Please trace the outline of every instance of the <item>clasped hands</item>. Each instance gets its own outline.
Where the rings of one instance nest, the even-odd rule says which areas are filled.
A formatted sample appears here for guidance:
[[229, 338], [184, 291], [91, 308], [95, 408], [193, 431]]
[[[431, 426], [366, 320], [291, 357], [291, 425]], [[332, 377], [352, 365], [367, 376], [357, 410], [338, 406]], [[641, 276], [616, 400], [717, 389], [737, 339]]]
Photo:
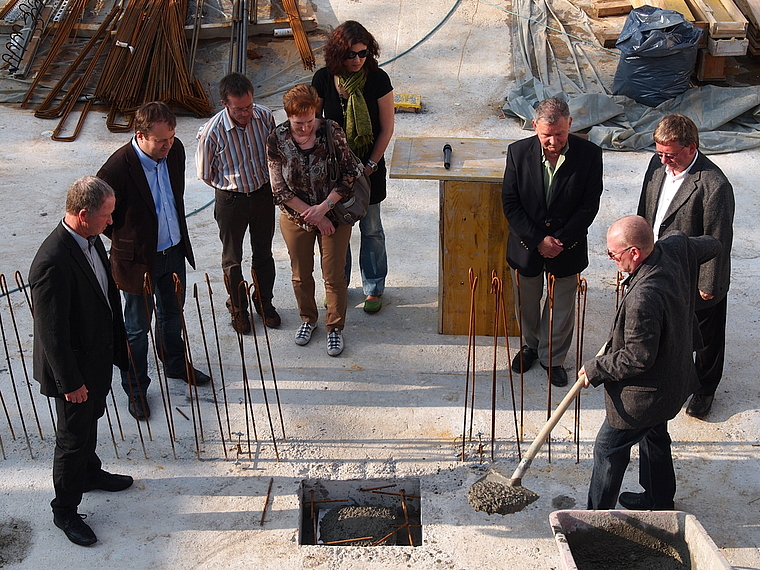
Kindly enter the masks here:
[[324, 202], [307, 208], [300, 214], [306, 222], [317, 227], [323, 236], [329, 236], [336, 232], [333, 224], [326, 216], [327, 211], [329, 211], [329, 206]]
[[563, 251], [564, 247], [561, 241], [551, 236], [547, 235], [537, 246], [538, 253], [546, 258], [553, 258], [560, 254]]

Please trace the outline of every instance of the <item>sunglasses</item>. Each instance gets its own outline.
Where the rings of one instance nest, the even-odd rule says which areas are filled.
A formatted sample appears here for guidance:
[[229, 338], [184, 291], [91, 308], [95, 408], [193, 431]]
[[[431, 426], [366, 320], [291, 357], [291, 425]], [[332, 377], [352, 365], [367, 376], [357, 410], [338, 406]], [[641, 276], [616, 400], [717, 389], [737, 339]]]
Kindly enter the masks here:
[[353, 59], [357, 57], [361, 58], [363, 59], [367, 57], [369, 53], [367, 48], [363, 50], [357, 52], [353, 51], [349, 51], [347, 55], [346, 54], [346, 59]]
[[607, 254], [610, 260], [619, 261], [623, 254], [628, 251], [636, 247], [637, 246], [631, 246], [618, 253], [615, 253], [609, 250], [607, 250]]

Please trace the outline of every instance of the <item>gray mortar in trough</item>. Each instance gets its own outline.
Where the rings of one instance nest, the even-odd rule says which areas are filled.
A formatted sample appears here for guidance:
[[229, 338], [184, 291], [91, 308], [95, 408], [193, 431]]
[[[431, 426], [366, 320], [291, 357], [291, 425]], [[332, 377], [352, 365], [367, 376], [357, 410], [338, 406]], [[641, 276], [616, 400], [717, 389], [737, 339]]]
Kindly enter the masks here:
[[299, 544], [305, 545], [352, 546], [418, 546], [422, 544], [420, 485], [418, 479], [405, 479], [337, 480], [303, 480], [299, 489], [300, 513]]
[[622, 570], [730, 570], [730, 565], [701, 525], [693, 515], [679, 511], [596, 511], [564, 510], [552, 512], [549, 518], [560, 553], [563, 570], [606, 570], [610, 568]]

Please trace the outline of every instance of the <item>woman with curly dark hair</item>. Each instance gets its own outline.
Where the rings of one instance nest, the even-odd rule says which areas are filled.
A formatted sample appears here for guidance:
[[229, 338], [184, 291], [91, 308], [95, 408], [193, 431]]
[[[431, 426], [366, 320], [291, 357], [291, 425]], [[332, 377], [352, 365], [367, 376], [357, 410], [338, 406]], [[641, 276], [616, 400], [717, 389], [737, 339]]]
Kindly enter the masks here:
[[[315, 73], [312, 82], [320, 96], [322, 116], [337, 122], [346, 131], [349, 147], [362, 161], [371, 186], [370, 206], [366, 216], [360, 221], [361, 243], [359, 259], [365, 297], [364, 312], [377, 313], [381, 308], [387, 270], [387, 258], [384, 232], [380, 216], [380, 202], [386, 198], [386, 168], [383, 156], [394, 130], [394, 113], [393, 90], [389, 77], [378, 65], [379, 46], [373, 36], [358, 22], [346, 21], [335, 29], [327, 41], [325, 52], [326, 66]], [[350, 248], [347, 256], [346, 275], [350, 277], [351, 255]]]

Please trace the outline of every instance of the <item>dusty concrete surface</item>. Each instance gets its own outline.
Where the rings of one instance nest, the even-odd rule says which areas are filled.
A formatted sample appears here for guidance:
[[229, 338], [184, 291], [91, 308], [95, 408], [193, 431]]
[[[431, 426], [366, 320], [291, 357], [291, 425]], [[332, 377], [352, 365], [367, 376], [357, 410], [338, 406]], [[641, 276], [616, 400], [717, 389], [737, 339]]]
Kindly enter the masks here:
[[[541, 497], [521, 512], [504, 516], [475, 512], [467, 502], [467, 490], [491, 465], [473, 453], [466, 463], [458, 462], [467, 338], [437, 335], [438, 191], [436, 183], [392, 179], [382, 213], [388, 241], [390, 271], [384, 309], [375, 317], [361, 312], [358, 269], [354, 270], [344, 354], [338, 359], [326, 356], [323, 327], [306, 348], [292, 343], [299, 321], [290, 285], [288, 256], [278, 232], [274, 241], [278, 275], [274, 300], [283, 317], [282, 328], [269, 332], [288, 442], [279, 441], [277, 463], [262, 402], [253, 344], [245, 345], [260, 443], [239, 455], [230, 441], [225, 459], [213, 410], [211, 388], [202, 389], [206, 432], [199, 462], [191, 423], [176, 414], [176, 460], [160, 413], [151, 424], [152, 442], [142, 425], [147, 458], [117, 382], [116, 397], [126, 440], [117, 439], [118, 459], [104, 421], [99, 449], [107, 470], [134, 475], [137, 483], [124, 493], [88, 493], [80, 508], [100, 539], [90, 550], [72, 545], [53, 524], [50, 512], [52, 433], [44, 402], [38, 408], [45, 439], [28, 423], [34, 459], [30, 458], [19, 429], [13, 442], [1, 416], [0, 427], [7, 459], [0, 463], [0, 508], [4, 521], [16, 520], [28, 547], [13, 568], [37, 570], [61, 563], [80, 568], [265, 568], [418, 569], [557, 568], [560, 562], [546, 517], [553, 508], [583, 507], [590, 473], [592, 441], [603, 418], [602, 390], [584, 390], [579, 463], [572, 440], [573, 413], [569, 412], [553, 433], [550, 464], [544, 449], [522, 482]], [[678, 481], [676, 508], [694, 513], [735, 567], [760, 568], [758, 516], [760, 509], [760, 424], [757, 377], [760, 231], [755, 220], [760, 200], [757, 187], [759, 150], [714, 157], [734, 185], [737, 196], [733, 281], [729, 299], [728, 347], [725, 377], [707, 422], [679, 415], [671, 424]], [[423, 94], [425, 113], [397, 115], [395, 136], [525, 137], [515, 123], [498, 117], [511, 78], [508, 15], [485, 1], [463, 0], [443, 27], [418, 48], [386, 67], [396, 90]], [[14, 270], [26, 275], [33, 253], [61, 216], [66, 187], [77, 177], [92, 173], [129, 137], [106, 132], [102, 115], [92, 114], [76, 143], [50, 142], [51, 125], [12, 105], [0, 107], [0, 138], [5, 146], [0, 166], [0, 270], [12, 284]], [[304, 478], [342, 479], [418, 477], [422, 496], [423, 546], [382, 548], [298, 546], [298, 486]], [[605, 187], [601, 210], [590, 232], [589, 302], [585, 343], [587, 356], [593, 355], [609, 330], [614, 306], [614, 266], [607, 260], [603, 233], [614, 219], [634, 211], [649, 153], [605, 154]], [[413, 3], [400, 0], [321, 0], [316, 15], [325, 25], [348, 19], [359, 19], [377, 36], [384, 60], [414, 44], [443, 18], [455, 2]], [[211, 207], [188, 218], [198, 269], [188, 273], [188, 284], [198, 284], [204, 312], [208, 310], [204, 273], [209, 274], [218, 311], [223, 303], [219, 243]], [[245, 433], [242, 374], [237, 342], [221, 311], [219, 329], [233, 432]], [[499, 360], [496, 466], [508, 473], [518, 465], [503, 348]], [[529, 443], [546, 419], [546, 379], [542, 370], [525, 374], [525, 439]], [[188, 149], [187, 211], [209, 204], [214, 194], [193, 175], [194, 136], [202, 120], [183, 116], [176, 132]], [[489, 433], [491, 338], [479, 338], [475, 430]], [[29, 331], [24, 300], [17, 294], [11, 295], [21, 331]], [[183, 385], [171, 385], [172, 403], [191, 416]], [[196, 324], [190, 331], [196, 362], [206, 368]], [[635, 457], [623, 490], [638, 491]], [[270, 477], [275, 480], [263, 527], [259, 523]], [[156, 385], [150, 393], [152, 409], [161, 411], [161, 398]], [[9, 407], [13, 401], [5, 371], [0, 378]], [[191, 294], [187, 320], [197, 322]], [[212, 372], [219, 378], [218, 359], [212, 349]], [[553, 406], [565, 391], [553, 390]], [[23, 335], [24, 350], [30, 350], [30, 337]], [[279, 95], [263, 102], [279, 106]], [[264, 354], [266, 380], [271, 376]]]

